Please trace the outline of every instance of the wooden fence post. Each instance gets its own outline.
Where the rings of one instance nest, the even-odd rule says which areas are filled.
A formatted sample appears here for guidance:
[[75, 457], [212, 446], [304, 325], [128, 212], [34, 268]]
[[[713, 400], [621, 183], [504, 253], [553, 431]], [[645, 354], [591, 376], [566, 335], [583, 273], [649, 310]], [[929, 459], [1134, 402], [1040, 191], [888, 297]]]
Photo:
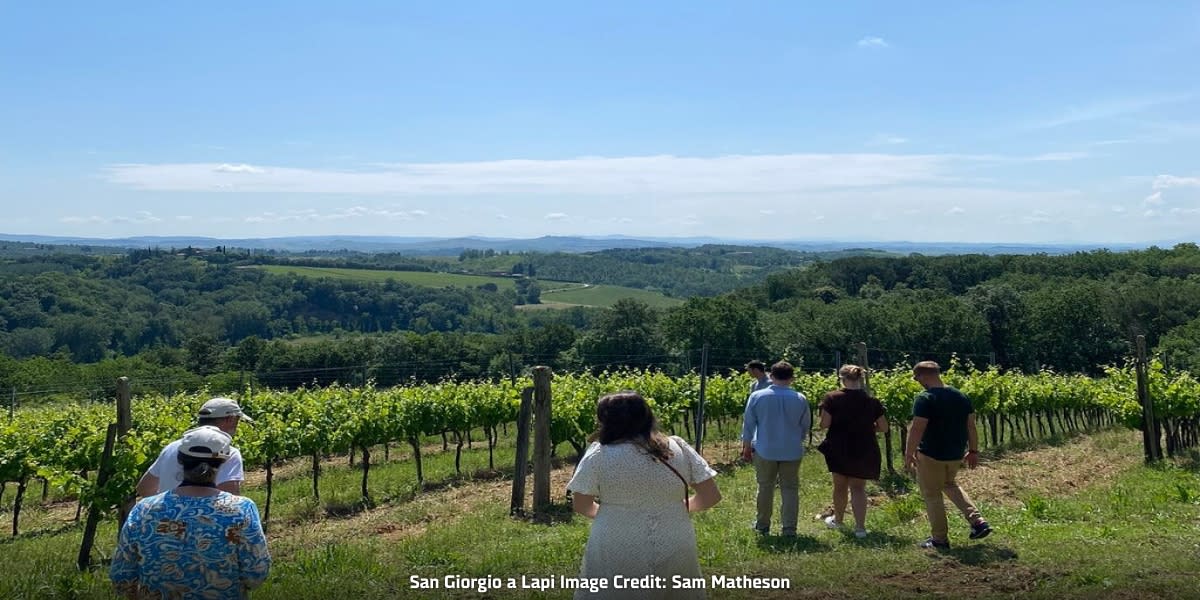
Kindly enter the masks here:
[[[93, 546], [97, 526], [102, 512], [97, 505], [98, 501], [93, 497], [89, 510], [79, 554], [77, 560], [77, 565], [80, 571], [89, 569], [91, 552]], [[118, 427], [115, 423], [109, 425], [107, 429], [104, 448], [100, 462], [96, 483], [96, 489], [100, 490], [106, 485], [111, 471], [112, 457], [116, 440]]]
[[698, 403], [695, 415], [695, 448], [698, 453], [701, 449], [704, 435], [704, 413], [705, 407], [709, 345], [707, 342], [703, 344], [702, 351], [700, 373], [700, 383]]
[[534, 390], [534, 483], [533, 504], [535, 519], [546, 522], [549, 516], [546, 512], [550, 505], [551, 439], [550, 435], [551, 417], [551, 383], [552, 373], [550, 367], [538, 366], [533, 368]]
[[1137, 384], [1137, 398], [1143, 409], [1143, 436], [1145, 460], [1149, 464], [1163, 457], [1159, 444], [1159, 429], [1154, 413], [1153, 401], [1148, 392], [1147, 375], [1146, 371], [1147, 363], [1145, 353], [1145, 335], [1137, 335], [1136, 340], [1136, 349], [1137, 353], [1135, 365]]
[[524, 515], [524, 507], [525, 487], [528, 470], [528, 461], [530, 434], [530, 423], [532, 414], [534, 387], [527, 387], [522, 390], [521, 401], [517, 423], [516, 440], [516, 453], [510, 509], [510, 515]]
[[[131, 387], [129, 378], [122, 376], [117, 379], [117, 395], [116, 402], [117, 422], [117, 440], [123, 439], [132, 427], [131, 402]], [[131, 489], [130, 498], [122, 499], [118, 508], [118, 527], [124, 524], [135, 500]]]

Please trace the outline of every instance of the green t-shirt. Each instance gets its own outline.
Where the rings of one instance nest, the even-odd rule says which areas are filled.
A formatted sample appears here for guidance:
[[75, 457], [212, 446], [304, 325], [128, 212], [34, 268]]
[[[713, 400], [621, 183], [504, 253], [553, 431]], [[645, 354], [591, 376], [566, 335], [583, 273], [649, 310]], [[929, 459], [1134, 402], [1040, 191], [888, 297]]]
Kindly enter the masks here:
[[967, 416], [975, 412], [971, 401], [957, 389], [948, 386], [937, 388], [929, 388], [916, 396], [913, 409], [913, 417], [926, 417], [929, 421], [919, 446], [920, 452], [936, 460], [949, 461], [962, 459], [967, 449], [968, 439]]

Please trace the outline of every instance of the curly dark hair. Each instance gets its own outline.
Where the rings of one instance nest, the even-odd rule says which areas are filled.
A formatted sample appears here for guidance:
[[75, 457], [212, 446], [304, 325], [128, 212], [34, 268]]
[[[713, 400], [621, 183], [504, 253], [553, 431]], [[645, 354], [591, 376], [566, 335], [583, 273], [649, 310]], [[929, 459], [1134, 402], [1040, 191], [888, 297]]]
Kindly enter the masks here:
[[605, 445], [628, 441], [637, 444], [653, 456], [665, 461], [672, 457], [667, 438], [658, 429], [657, 422], [646, 400], [637, 391], [625, 390], [600, 397], [597, 406], [597, 431], [588, 439]]

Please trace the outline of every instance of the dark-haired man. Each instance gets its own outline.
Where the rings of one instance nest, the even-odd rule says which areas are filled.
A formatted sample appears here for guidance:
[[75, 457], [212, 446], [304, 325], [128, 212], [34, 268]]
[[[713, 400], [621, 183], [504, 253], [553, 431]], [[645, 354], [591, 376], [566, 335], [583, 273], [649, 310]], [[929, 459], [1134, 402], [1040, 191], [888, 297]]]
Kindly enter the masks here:
[[770, 385], [751, 394], [746, 406], [742, 434], [742, 458], [752, 460], [755, 467], [757, 486], [757, 517], [753, 528], [764, 536], [769, 532], [776, 484], [780, 489], [781, 503], [780, 518], [782, 536], [795, 536], [798, 518], [798, 479], [800, 466], [804, 453], [804, 443], [811, 426], [811, 413], [805, 396], [791, 388], [794, 378], [794, 367], [783, 360], [771, 366]]
[[767, 389], [770, 385], [770, 380], [766, 372], [766, 367], [765, 363], [759, 360], [752, 360], [745, 365], [746, 371], [754, 380], [750, 387], [749, 394], [763, 389]]

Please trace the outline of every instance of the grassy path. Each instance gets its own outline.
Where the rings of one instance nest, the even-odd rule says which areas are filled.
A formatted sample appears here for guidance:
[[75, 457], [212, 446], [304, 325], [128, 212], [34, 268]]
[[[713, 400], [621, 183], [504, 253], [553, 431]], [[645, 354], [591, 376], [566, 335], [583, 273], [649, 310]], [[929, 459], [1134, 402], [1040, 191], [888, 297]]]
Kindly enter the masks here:
[[[969, 542], [962, 517], [951, 515], [953, 551], [937, 554], [915, 548], [928, 531], [919, 494], [904, 492], [909, 482], [901, 477], [873, 487], [867, 540], [828, 530], [814, 518], [828, 506], [829, 481], [819, 454], [806, 458], [802, 471], [800, 536], [795, 540], [756, 537], [748, 527], [753, 516], [754, 474], [749, 466], [724, 467], [718, 481], [726, 499], [718, 507], [694, 518], [704, 575], [780, 577], [790, 581], [790, 591], [709, 590], [709, 598], [914, 598], [926, 596], [1000, 598], [1196, 598], [1200, 558], [1200, 482], [1194, 461], [1151, 468], [1141, 466], [1137, 432], [1105, 432], [986, 457], [981, 468], [966, 475], [963, 481], [997, 531], [985, 541]], [[428, 456], [427, 471], [444, 483], [420, 494], [404, 493], [412, 466], [398, 462], [372, 467], [372, 489], [379, 506], [342, 511], [329, 508], [352, 505], [359, 473], [332, 463], [322, 479], [322, 504], [306, 495], [307, 478], [300, 472], [278, 484], [270, 542], [276, 565], [271, 578], [254, 598], [534, 597], [567, 598], [570, 592], [440, 590], [433, 593], [410, 589], [410, 577], [576, 576], [590, 523], [565, 511], [565, 484], [571, 472], [570, 464], [554, 471], [554, 498], [563, 505], [560, 519], [545, 527], [507, 517], [509, 480], [453, 480], [453, 455]], [[107, 598], [110, 592], [103, 572], [79, 576], [72, 566], [80, 529], [47, 525], [43, 532], [0, 542], [0, 558], [7, 566], [0, 588], [2, 598]], [[486, 463], [486, 450], [475, 449], [463, 459], [472, 472]], [[116, 539], [112, 523], [102, 526], [99, 540]], [[705, 451], [715, 460], [728, 455], [724, 446]], [[511, 463], [511, 449], [499, 449], [498, 463]], [[261, 489], [249, 493], [261, 504]]]

